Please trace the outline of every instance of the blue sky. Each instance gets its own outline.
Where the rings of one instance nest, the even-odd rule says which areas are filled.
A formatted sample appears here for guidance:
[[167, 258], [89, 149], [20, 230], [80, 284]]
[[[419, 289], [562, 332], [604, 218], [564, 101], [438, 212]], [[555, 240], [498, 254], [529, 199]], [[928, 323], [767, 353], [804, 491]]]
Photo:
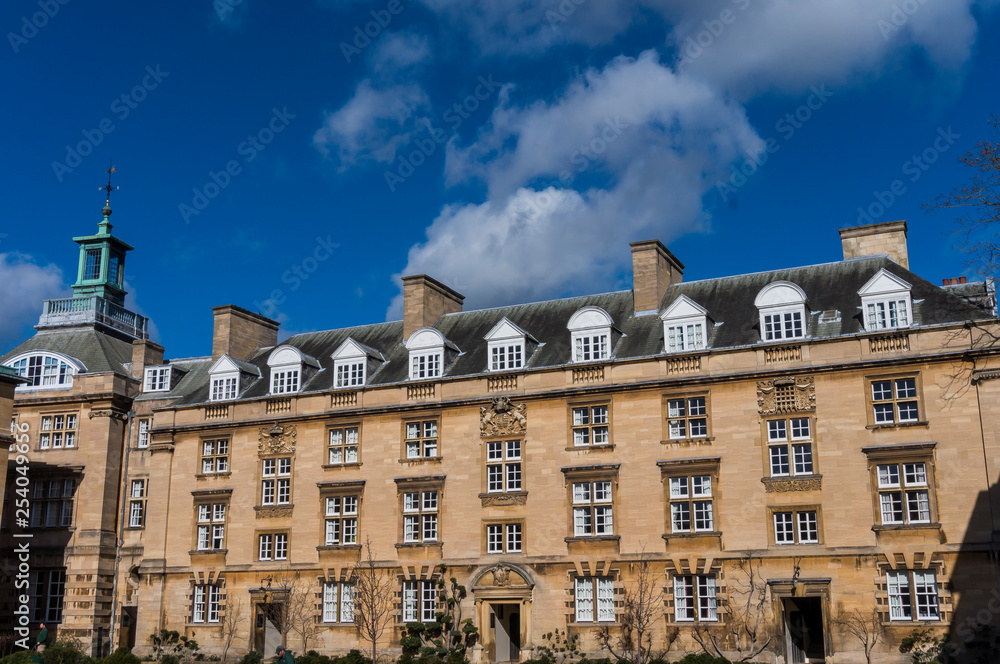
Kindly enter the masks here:
[[210, 353], [212, 306], [232, 303], [278, 318], [286, 335], [398, 318], [400, 274], [429, 273], [466, 295], [466, 309], [626, 288], [631, 286], [629, 241], [659, 237], [686, 265], [686, 280], [839, 260], [838, 228], [874, 221], [908, 220], [911, 269], [932, 280], [972, 274], [950, 234], [952, 214], [929, 215], [921, 206], [970, 177], [956, 159], [988, 135], [987, 119], [1000, 111], [1000, 19], [996, 2], [896, 0], [669, 0], [326, 0], [276, 3], [259, 0], [187, 0], [163, 4], [61, 0], [14, 0], [0, 8], [6, 101], [0, 108], [4, 131], [3, 193], [6, 221], [0, 231], [0, 338], [7, 349], [31, 334], [44, 298], [63, 296], [75, 278], [77, 248], [70, 238], [96, 231], [108, 161], [117, 163], [112, 221], [117, 235], [136, 247], [125, 265], [131, 305], [151, 317], [169, 358]]

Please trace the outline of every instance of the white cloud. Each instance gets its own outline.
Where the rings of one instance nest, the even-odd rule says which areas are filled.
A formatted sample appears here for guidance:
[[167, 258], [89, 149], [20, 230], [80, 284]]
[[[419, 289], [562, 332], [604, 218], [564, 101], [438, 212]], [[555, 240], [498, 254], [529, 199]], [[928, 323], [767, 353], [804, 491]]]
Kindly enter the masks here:
[[428, 38], [424, 35], [412, 32], [400, 32], [384, 35], [377, 43], [372, 53], [370, 67], [377, 75], [394, 76], [401, 71], [426, 62], [431, 56], [430, 44]]
[[[795, 93], [814, 84], [847, 82], [857, 75], [877, 74], [900, 53], [914, 47], [923, 49], [934, 63], [949, 71], [966, 62], [976, 35], [976, 23], [970, 12], [971, 0], [912, 1], [913, 11], [909, 14], [902, 10], [900, 0], [739, 0], [734, 3], [708, 3], [696, 5], [673, 28], [670, 39], [689, 60], [684, 69], [743, 96], [775, 88]], [[720, 20], [722, 8], [729, 9], [728, 25]]]
[[343, 169], [358, 162], [367, 161], [390, 164], [395, 158], [396, 150], [401, 146], [408, 144], [413, 133], [417, 132], [419, 119], [425, 116], [430, 104], [426, 94], [417, 84], [395, 85], [385, 88], [375, 88], [370, 80], [364, 80], [358, 86], [352, 98], [340, 109], [327, 115], [323, 125], [315, 134], [313, 140], [315, 147], [326, 156], [335, 156]]
[[[411, 249], [403, 274], [429, 273], [468, 296], [470, 306], [478, 307], [541, 299], [555, 294], [604, 290], [613, 274], [628, 262], [627, 241], [655, 237], [665, 241], [697, 228], [703, 218], [701, 199], [734, 160], [760, 151], [764, 144], [749, 125], [741, 109], [726, 102], [703, 83], [677, 76], [649, 51], [637, 59], [616, 58], [602, 71], [588, 71], [553, 102], [517, 107], [502, 99], [490, 126], [471, 147], [450, 151], [447, 169], [453, 182], [476, 176], [488, 182], [489, 199], [480, 205], [447, 206], [427, 231], [427, 241]], [[581, 190], [520, 186], [535, 179], [573, 179], [584, 174], [602, 182]], [[387, 315], [399, 315], [402, 303], [397, 296]]]
[[3, 347], [9, 349], [24, 340], [25, 328], [29, 325], [35, 323], [41, 314], [43, 300], [69, 296], [69, 289], [64, 285], [62, 271], [54, 264], [40, 265], [29, 255], [12, 253], [0, 253], [0, 311], [4, 312], [0, 319], [0, 341]]

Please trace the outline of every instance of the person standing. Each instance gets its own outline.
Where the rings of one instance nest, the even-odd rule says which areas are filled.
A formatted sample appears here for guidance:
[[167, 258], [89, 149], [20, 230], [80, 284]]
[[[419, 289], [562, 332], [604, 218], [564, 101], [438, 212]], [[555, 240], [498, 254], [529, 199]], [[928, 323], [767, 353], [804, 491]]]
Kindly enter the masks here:
[[43, 653], [47, 646], [48, 632], [45, 624], [41, 623], [39, 632], [36, 639], [38, 654]]
[[295, 664], [294, 658], [291, 652], [287, 651], [283, 645], [279, 645], [276, 650], [277, 659], [275, 664]]

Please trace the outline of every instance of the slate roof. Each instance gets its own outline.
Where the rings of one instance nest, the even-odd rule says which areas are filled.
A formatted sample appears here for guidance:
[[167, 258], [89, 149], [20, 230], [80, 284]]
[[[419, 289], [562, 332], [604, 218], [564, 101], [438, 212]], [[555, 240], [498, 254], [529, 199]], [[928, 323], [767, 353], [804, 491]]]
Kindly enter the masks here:
[[[915, 326], [994, 318], [992, 310], [983, 304], [985, 284], [966, 284], [962, 290], [938, 287], [881, 255], [831, 263], [681, 283], [669, 287], [659, 307], [661, 312], [683, 293], [709, 311], [709, 349], [755, 345], [760, 342], [759, 317], [754, 301], [758, 291], [771, 282], [785, 280], [795, 283], [807, 293], [807, 335], [812, 339], [864, 333], [858, 292], [882, 267], [911, 284]], [[488, 357], [485, 336], [504, 316], [540, 342], [525, 364], [527, 369], [568, 365], [571, 359], [570, 334], [566, 326], [573, 313], [585, 306], [597, 306], [609, 313], [622, 335], [613, 349], [612, 359], [649, 357], [663, 354], [663, 326], [658, 314], [635, 317], [631, 290], [441, 315], [433, 326], [462, 351], [446, 369], [445, 378], [486, 373]], [[294, 335], [284, 342], [317, 359], [322, 368], [303, 385], [301, 392], [332, 390], [334, 377], [332, 353], [349, 337], [381, 354], [386, 361], [369, 375], [367, 385], [385, 385], [408, 380], [408, 354], [402, 336], [402, 321]], [[267, 358], [273, 348], [259, 349], [246, 360], [261, 370], [261, 376], [240, 397], [257, 398], [268, 395]], [[208, 380], [176, 403], [180, 405], [208, 401]], [[822, 311], [840, 311], [830, 322], [820, 322]]]
[[126, 376], [130, 375], [124, 365], [132, 361], [132, 346], [129, 342], [93, 329], [76, 329], [63, 330], [47, 330], [39, 332], [0, 358], [0, 363], [5, 363], [8, 359], [27, 351], [38, 350], [52, 351], [73, 357], [84, 364], [88, 373], [112, 372]]
[[[760, 343], [759, 316], [754, 301], [759, 291], [771, 282], [783, 280], [797, 284], [807, 295], [806, 333], [812, 339], [864, 333], [858, 290], [883, 268], [912, 285], [914, 327], [994, 318], [994, 295], [988, 285], [981, 282], [945, 287], [935, 285], [881, 255], [816, 265], [680, 283], [669, 287], [659, 307], [661, 313], [682, 294], [706, 309], [709, 320], [708, 349], [750, 346]], [[651, 357], [663, 354], [663, 326], [658, 314], [634, 315], [632, 290], [620, 291], [442, 315], [433, 326], [461, 351], [446, 368], [445, 378], [486, 373], [488, 347], [484, 337], [504, 316], [539, 342], [527, 359], [526, 370], [571, 364], [569, 318], [584, 306], [598, 306], [609, 314], [620, 337], [613, 347], [612, 359]], [[300, 392], [331, 391], [334, 378], [332, 354], [349, 337], [385, 358], [369, 375], [367, 385], [387, 385], [408, 380], [408, 353], [402, 336], [403, 324], [398, 321], [294, 335], [280, 345], [290, 345], [319, 361], [319, 370], [308, 377]], [[125, 374], [123, 365], [131, 361], [131, 344], [93, 330], [42, 331], [7, 354], [1, 361], [26, 350], [54, 350], [82, 360], [88, 371], [112, 371]], [[210, 357], [175, 360], [169, 363], [187, 372], [170, 392], [150, 393], [139, 398], [177, 398], [176, 405], [208, 402]], [[269, 395], [267, 359], [274, 347], [258, 349], [239, 365], [257, 376], [240, 398], [259, 398]], [[823, 312], [839, 311], [837, 316], [822, 317]]]

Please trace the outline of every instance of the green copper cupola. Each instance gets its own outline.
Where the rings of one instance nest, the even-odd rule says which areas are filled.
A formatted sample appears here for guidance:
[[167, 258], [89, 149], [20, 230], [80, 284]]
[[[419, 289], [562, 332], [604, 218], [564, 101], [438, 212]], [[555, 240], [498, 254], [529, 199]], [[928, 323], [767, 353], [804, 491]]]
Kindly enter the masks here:
[[72, 287], [75, 297], [84, 297], [97, 296], [123, 307], [126, 293], [124, 289], [124, 270], [126, 253], [134, 248], [110, 233], [112, 226], [109, 219], [112, 211], [105, 205], [103, 220], [98, 224], [98, 234], [72, 238], [80, 247], [80, 252], [77, 281]]

